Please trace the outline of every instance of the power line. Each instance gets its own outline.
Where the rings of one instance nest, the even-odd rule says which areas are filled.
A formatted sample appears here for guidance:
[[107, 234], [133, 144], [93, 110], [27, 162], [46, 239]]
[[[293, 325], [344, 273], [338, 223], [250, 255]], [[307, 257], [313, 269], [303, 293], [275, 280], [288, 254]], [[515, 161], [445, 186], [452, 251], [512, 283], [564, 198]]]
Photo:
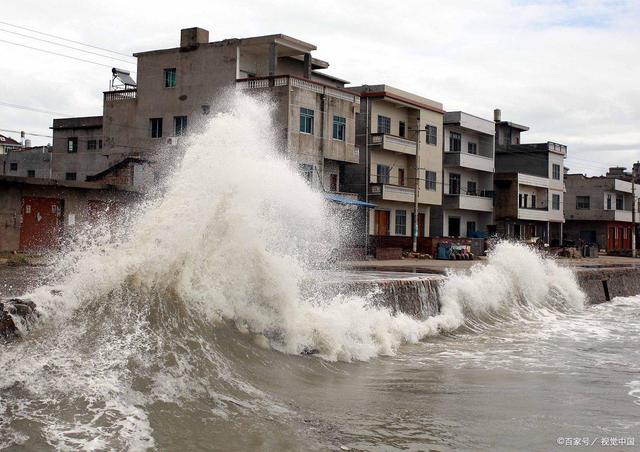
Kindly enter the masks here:
[[48, 114], [52, 114], [60, 116], [72, 117], [73, 116], [66, 113], [57, 112], [41, 109], [19, 105], [5, 102], [0, 100], [0, 106], [5, 106], [10, 108], [14, 108], [24, 110]]
[[[63, 57], [79, 61], [97, 65], [105, 67], [112, 68], [114, 65], [109, 65], [93, 61], [75, 57], [68, 55], [59, 53], [30, 46], [5, 40], [0, 39], [0, 42], [2, 42], [34, 50], [41, 52]], [[130, 72], [135, 73], [134, 70]]]
[[128, 57], [133, 58], [132, 56], [119, 52], [85, 43], [47, 33], [21, 26], [2, 21], [0, 21], [0, 24], [7, 25], [20, 29], [43, 35], [73, 43], [96, 49], [105, 51], [119, 55]]
[[86, 53], [94, 55], [105, 58], [116, 60], [128, 64], [134, 65], [137, 63], [112, 56], [105, 55], [100, 53], [94, 52], [63, 44], [53, 42], [48, 40], [35, 37], [24, 34], [11, 31], [10, 30], [0, 29], [0, 32], [4, 32], [31, 39], [70, 49], [77, 51]]
[[4, 129], [0, 128], [0, 131], [11, 133], [15, 133], [20, 134], [23, 132], [26, 134], [24, 135], [43, 137], [50, 138], [54, 138], [50, 135], [47, 135], [35, 133], [23, 131], [9, 130], [11, 129]]

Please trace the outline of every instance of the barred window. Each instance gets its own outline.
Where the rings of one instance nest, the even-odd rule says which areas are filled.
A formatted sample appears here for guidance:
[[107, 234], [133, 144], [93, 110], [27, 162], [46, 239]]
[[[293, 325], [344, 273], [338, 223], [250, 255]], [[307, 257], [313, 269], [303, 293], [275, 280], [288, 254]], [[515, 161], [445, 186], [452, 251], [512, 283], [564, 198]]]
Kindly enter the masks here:
[[425, 127], [426, 133], [426, 143], [429, 144], [433, 145], [437, 145], [437, 127], [435, 126], [428, 125]]
[[406, 235], [407, 216], [406, 210], [396, 210], [395, 223], [395, 235]]
[[377, 129], [378, 133], [386, 134], [390, 134], [391, 132], [391, 119], [388, 117], [380, 115], [378, 115], [377, 120]]
[[576, 196], [576, 209], [581, 210], [586, 210], [590, 209], [590, 197], [588, 196]]
[[437, 173], [432, 171], [426, 171], [426, 175], [425, 184], [426, 189], [430, 191], [436, 191], [437, 177]]

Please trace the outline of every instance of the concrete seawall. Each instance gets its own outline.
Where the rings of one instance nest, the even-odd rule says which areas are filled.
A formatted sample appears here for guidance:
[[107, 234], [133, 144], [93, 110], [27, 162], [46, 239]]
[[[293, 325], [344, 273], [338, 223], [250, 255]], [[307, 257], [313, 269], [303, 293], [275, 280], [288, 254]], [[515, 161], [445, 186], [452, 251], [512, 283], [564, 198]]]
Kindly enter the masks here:
[[[442, 282], [447, 276], [441, 272], [428, 273], [372, 271], [350, 272], [347, 280], [329, 282], [328, 286], [332, 289], [327, 294], [342, 292], [354, 293], [364, 295], [373, 293], [371, 297], [375, 304], [389, 308], [395, 312], [400, 312], [420, 318], [425, 318], [439, 313], [440, 297], [439, 290]], [[606, 302], [616, 297], [622, 297], [640, 295], [640, 266], [625, 265], [621, 266], [601, 267], [596, 266], [582, 267], [575, 267], [574, 270], [578, 284], [585, 293], [589, 304], [596, 304]]]
[[576, 276], [581, 289], [586, 293], [589, 303], [594, 304], [605, 302], [617, 297], [625, 297], [629, 296], [640, 295], [640, 266], [632, 266], [634, 267], [582, 268], [575, 268]]

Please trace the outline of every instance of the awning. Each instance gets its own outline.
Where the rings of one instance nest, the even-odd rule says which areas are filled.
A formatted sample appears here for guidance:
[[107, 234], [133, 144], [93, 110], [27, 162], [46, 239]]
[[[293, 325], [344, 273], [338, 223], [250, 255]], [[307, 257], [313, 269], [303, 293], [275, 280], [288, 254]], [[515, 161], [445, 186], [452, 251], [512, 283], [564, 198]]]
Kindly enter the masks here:
[[324, 196], [327, 200], [347, 205], [353, 205], [361, 207], [371, 208], [375, 208], [377, 206], [374, 204], [365, 202], [349, 198], [350, 197], [342, 196], [337, 194], [331, 193], [325, 193]]

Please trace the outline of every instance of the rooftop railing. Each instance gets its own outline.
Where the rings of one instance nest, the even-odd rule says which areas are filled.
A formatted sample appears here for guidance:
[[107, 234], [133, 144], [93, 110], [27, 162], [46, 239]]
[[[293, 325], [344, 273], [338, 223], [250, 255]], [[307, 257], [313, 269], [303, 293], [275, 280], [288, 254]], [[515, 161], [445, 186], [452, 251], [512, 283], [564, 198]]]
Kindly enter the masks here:
[[277, 75], [272, 76], [245, 78], [236, 80], [236, 87], [239, 89], [264, 89], [273, 87], [288, 86], [330, 96], [339, 99], [351, 102], [359, 102], [359, 97], [349, 91], [323, 84], [319, 82], [290, 75]]
[[121, 101], [125, 100], [136, 99], [137, 95], [137, 89], [127, 89], [125, 90], [120, 90], [108, 91], [104, 92], [104, 101]]

